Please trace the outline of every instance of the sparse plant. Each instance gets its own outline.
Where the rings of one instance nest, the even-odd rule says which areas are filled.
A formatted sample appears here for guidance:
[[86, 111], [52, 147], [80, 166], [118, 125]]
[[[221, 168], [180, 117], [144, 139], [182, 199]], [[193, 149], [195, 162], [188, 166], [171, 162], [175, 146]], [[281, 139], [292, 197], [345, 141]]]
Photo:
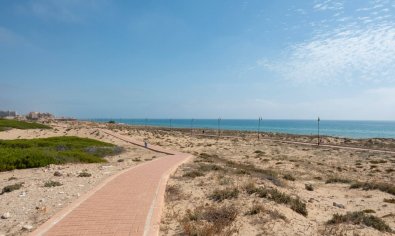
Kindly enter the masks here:
[[390, 198], [392, 199], [384, 199], [383, 201], [387, 203], [390, 203], [395, 204], [395, 198]]
[[282, 177], [286, 180], [291, 181], [295, 181], [296, 180], [294, 176], [291, 174], [286, 174]]
[[193, 170], [189, 171], [183, 174], [183, 177], [194, 178], [202, 176], [204, 176], [204, 173], [201, 171], [196, 170]]
[[232, 235], [238, 232], [236, 228], [231, 225], [235, 220], [238, 214], [238, 210], [233, 206], [228, 206], [216, 207], [212, 206], [206, 207], [201, 206], [193, 210], [188, 210], [184, 216], [180, 221], [184, 234], [190, 236], [201, 236], [228, 235]]
[[3, 188], [1, 193], [0, 194], [1, 195], [5, 193], [8, 193], [13, 191], [18, 190], [22, 187], [24, 183], [22, 182], [20, 183], [18, 183], [6, 186]]
[[377, 217], [372, 215], [368, 215], [363, 212], [360, 211], [356, 212], [349, 212], [344, 215], [338, 214], [334, 214], [331, 220], [328, 221], [327, 224], [339, 224], [343, 223], [354, 224], [362, 224], [384, 232], [392, 232], [392, 229], [381, 219]]
[[173, 201], [180, 200], [182, 196], [182, 193], [179, 185], [168, 185], [166, 188], [165, 193], [165, 197], [166, 201]]
[[353, 182], [351, 180], [339, 177], [332, 177], [328, 179], [327, 179], [325, 183], [327, 184], [334, 183], [343, 183], [348, 184]]
[[306, 204], [301, 201], [298, 197], [292, 197], [286, 194], [281, 192], [276, 189], [260, 187], [257, 187], [253, 184], [250, 183], [246, 185], [245, 184], [244, 188], [248, 194], [257, 194], [258, 197], [265, 198], [272, 201], [276, 202], [276, 203], [288, 205], [291, 209], [300, 214], [304, 216], [307, 216], [308, 212], [307, 211]]
[[385, 183], [381, 183], [359, 182], [355, 182], [349, 187], [353, 189], [357, 188], [361, 188], [364, 190], [375, 190], [377, 189], [383, 192], [389, 193], [390, 194], [395, 195], [395, 186], [391, 184]]
[[61, 183], [57, 181], [51, 181], [53, 180], [45, 182], [44, 187], [53, 187], [62, 186], [62, 185]]
[[235, 187], [232, 188], [218, 189], [217, 189], [212, 192], [213, 193], [209, 195], [209, 199], [210, 199], [217, 202], [221, 202], [226, 199], [228, 199], [237, 198], [239, 194], [239, 190]]
[[81, 171], [78, 175], [78, 177], [90, 177], [93, 175], [85, 171], [82, 172]]

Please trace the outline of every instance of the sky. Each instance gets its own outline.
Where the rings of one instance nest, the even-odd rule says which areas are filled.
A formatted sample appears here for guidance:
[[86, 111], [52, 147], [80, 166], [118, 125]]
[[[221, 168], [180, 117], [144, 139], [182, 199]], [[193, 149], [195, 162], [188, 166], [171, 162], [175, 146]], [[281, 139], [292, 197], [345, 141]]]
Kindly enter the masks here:
[[59, 116], [70, 116], [82, 118], [214, 118], [315, 119], [318, 115], [323, 119], [369, 120], [395, 120], [395, 0], [270, 0], [243, 1], [229, 0], [170, 1], [82, 0], [0, 0], [0, 110], [15, 110], [22, 114], [31, 111], [51, 112]]

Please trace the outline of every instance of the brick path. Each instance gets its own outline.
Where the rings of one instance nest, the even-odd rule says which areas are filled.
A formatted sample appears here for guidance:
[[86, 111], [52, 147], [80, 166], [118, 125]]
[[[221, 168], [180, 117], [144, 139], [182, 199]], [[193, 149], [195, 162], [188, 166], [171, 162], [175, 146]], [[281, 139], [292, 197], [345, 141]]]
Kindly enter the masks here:
[[[152, 150], [170, 154], [130, 168], [112, 177], [85, 195], [70, 206], [64, 209], [34, 231], [31, 235], [49, 235], [53, 236], [68, 235], [137, 235], [157, 235], [159, 231], [160, 217], [161, 210], [163, 206], [164, 193], [167, 180], [171, 172], [188, 159], [191, 155], [171, 151], [155, 146], [148, 146]], [[126, 141], [140, 146], [144, 144], [128, 137], [122, 136], [109, 131], [100, 130], [103, 132]]]

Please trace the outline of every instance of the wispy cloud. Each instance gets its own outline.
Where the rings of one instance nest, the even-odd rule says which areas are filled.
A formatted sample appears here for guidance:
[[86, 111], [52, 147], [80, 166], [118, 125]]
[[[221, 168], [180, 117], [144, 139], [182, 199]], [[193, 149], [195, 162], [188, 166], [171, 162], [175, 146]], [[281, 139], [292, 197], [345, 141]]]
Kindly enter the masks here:
[[395, 81], [393, 74], [395, 74], [395, 28], [395, 22], [392, 15], [375, 14], [375, 12], [387, 9], [391, 7], [383, 1], [372, 1], [370, 7], [357, 9], [353, 11], [366, 12], [363, 14], [352, 14], [345, 16], [340, 13], [344, 6], [341, 2], [337, 1], [326, 0], [313, 6], [315, 10], [338, 10], [338, 17], [333, 19], [324, 19], [317, 22], [313, 22], [314, 31], [314, 35], [310, 40], [292, 45], [284, 51], [282, 57], [275, 60], [262, 59], [257, 61], [258, 65], [276, 73], [286, 79], [301, 82], [312, 81], [317, 82], [326, 82], [330, 83], [337, 80], [346, 81], [362, 80], [371, 81]]
[[46, 20], [55, 20], [63, 22], [74, 23], [82, 22], [88, 17], [88, 13], [96, 11], [102, 7], [107, 1], [105, 0], [31, 0], [25, 3], [17, 5], [17, 11], [24, 14], [28, 14]]
[[24, 45], [26, 46], [30, 44], [21, 36], [7, 28], [3, 27], [0, 26], [0, 45]]
[[314, 10], [320, 11], [331, 10], [341, 10], [344, 8], [344, 4], [343, 1], [327, 0], [323, 1], [318, 1], [313, 5]]

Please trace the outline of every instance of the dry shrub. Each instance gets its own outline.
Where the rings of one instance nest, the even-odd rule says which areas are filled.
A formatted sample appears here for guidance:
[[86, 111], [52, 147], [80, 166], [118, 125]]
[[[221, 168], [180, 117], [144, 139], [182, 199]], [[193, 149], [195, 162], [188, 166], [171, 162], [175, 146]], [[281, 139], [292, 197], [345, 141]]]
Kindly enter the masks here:
[[165, 194], [165, 199], [167, 202], [172, 201], [176, 201], [181, 199], [182, 197], [182, 192], [179, 185], [169, 185], [166, 187]]
[[221, 202], [226, 199], [228, 199], [237, 198], [239, 194], [239, 190], [235, 187], [228, 187], [230, 188], [220, 189], [216, 189], [209, 195], [209, 199], [210, 199], [217, 202]]
[[192, 236], [210, 236], [219, 235], [228, 236], [232, 235], [238, 232], [236, 228], [233, 224], [238, 214], [238, 210], [233, 206], [229, 206], [215, 207], [214, 206], [204, 207], [202, 206], [197, 208], [192, 211], [188, 209], [184, 217], [180, 221], [184, 234]]
[[256, 187], [254, 183], [249, 183], [243, 187], [248, 194], [255, 194], [259, 197], [268, 199], [269, 200], [273, 201], [279, 204], [284, 204], [288, 206], [293, 210], [298, 213], [304, 216], [307, 216], [308, 212], [307, 211], [306, 205], [305, 203], [301, 201], [299, 197], [293, 197], [284, 193], [281, 192], [276, 189], [270, 188], [260, 187]]
[[359, 212], [349, 212], [344, 215], [336, 214], [333, 215], [332, 219], [327, 222], [327, 224], [337, 224], [346, 223], [351, 224], [358, 225], [362, 224], [384, 232], [393, 232], [389, 226], [381, 219], [375, 216], [371, 215], [369, 215], [361, 211], [357, 211]]

